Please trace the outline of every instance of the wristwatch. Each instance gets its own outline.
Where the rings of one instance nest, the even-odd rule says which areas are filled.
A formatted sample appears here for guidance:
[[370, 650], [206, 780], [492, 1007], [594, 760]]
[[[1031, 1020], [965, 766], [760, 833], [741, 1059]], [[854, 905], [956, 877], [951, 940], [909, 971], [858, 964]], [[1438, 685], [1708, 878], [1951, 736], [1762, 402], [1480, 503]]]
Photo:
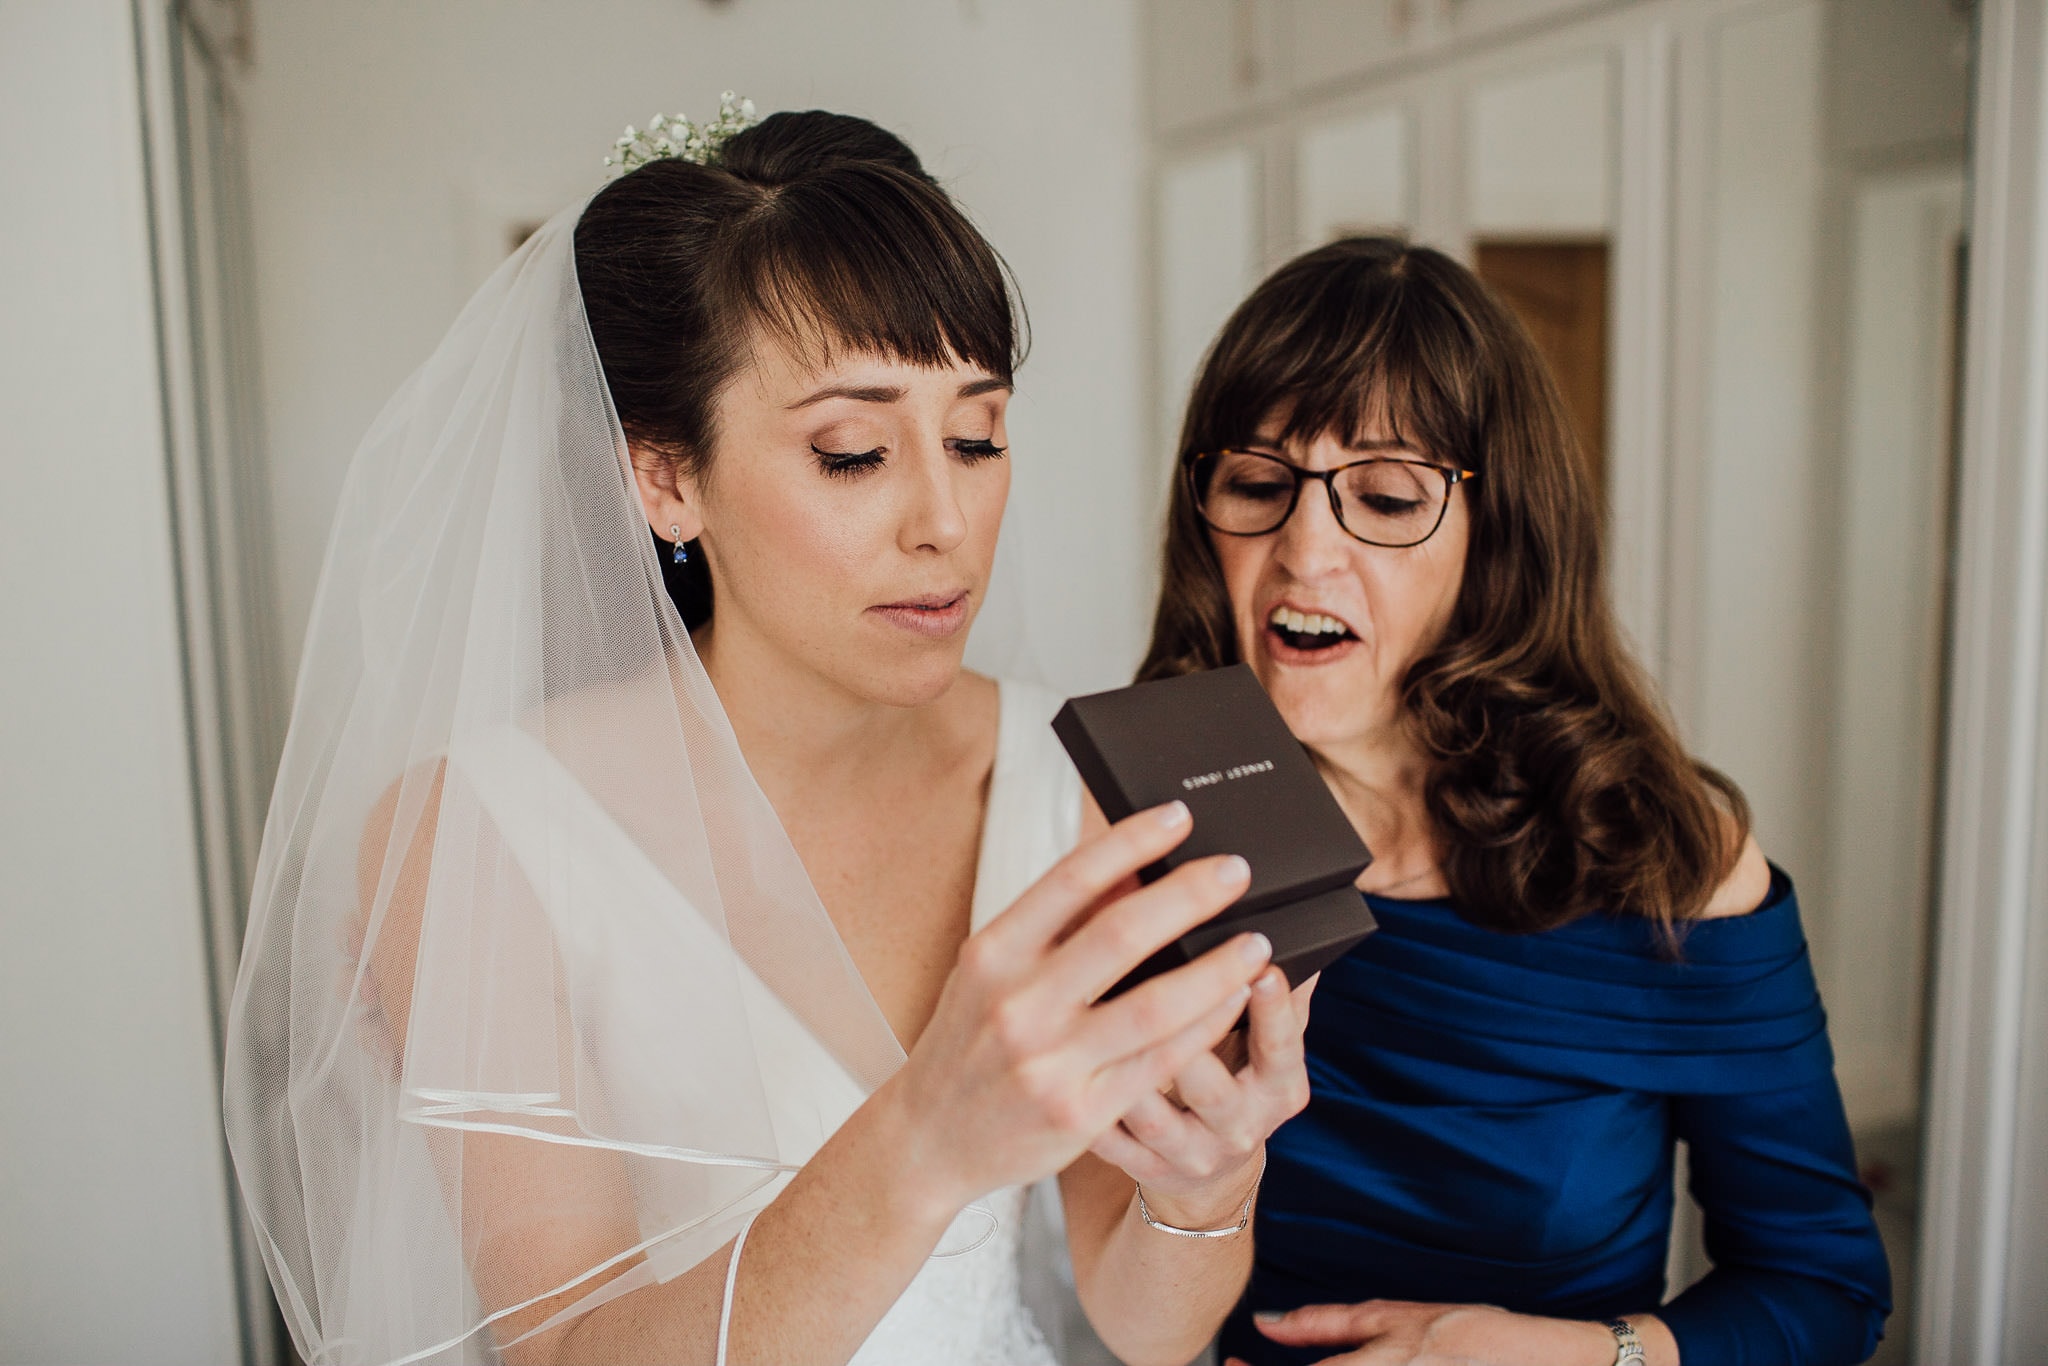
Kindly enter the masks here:
[[1642, 1366], [1646, 1359], [1645, 1350], [1632, 1325], [1622, 1320], [1613, 1320], [1604, 1325], [1614, 1337], [1617, 1349], [1614, 1366]]

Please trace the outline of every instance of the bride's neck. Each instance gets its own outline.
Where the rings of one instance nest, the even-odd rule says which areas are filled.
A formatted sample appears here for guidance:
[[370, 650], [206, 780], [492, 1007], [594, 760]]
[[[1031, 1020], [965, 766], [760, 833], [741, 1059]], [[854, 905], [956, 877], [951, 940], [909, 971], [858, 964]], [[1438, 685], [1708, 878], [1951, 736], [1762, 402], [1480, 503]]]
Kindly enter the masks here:
[[932, 707], [898, 707], [863, 699], [743, 631], [718, 632], [709, 622], [693, 634], [693, 642], [748, 763], [771, 798], [803, 791], [840, 791], [915, 762], [931, 735]]

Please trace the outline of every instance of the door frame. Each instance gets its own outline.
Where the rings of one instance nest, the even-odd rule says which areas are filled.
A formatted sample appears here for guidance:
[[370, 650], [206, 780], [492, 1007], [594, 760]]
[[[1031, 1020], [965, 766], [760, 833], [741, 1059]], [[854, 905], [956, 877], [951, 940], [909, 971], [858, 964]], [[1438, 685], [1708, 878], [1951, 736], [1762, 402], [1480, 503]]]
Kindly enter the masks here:
[[[288, 690], [270, 671], [272, 612], [261, 567], [268, 563], [268, 499], [254, 405], [258, 361], [247, 281], [223, 278], [221, 258], [244, 260], [250, 207], [241, 173], [239, 89], [250, 55], [250, 0], [127, 0], [135, 35], [159, 365], [158, 383], [185, 713], [186, 756], [196, 829], [196, 866], [217, 1090], [228, 1007], [240, 954], [251, 879], [282, 733]], [[221, 1131], [219, 1157], [225, 1172], [244, 1366], [276, 1366], [289, 1350], [261, 1251]]]

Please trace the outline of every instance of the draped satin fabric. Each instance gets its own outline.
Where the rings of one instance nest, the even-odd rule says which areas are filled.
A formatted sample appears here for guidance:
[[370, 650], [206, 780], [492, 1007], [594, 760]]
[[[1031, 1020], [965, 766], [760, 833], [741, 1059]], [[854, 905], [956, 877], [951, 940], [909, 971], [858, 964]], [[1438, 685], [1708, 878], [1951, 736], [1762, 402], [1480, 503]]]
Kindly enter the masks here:
[[[1640, 917], [1594, 917], [1537, 935], [1503, 935], [1464, 921], [1450, 904], [1368, 897], [1381, 930], [1323, 974], [1307, 1034], [1312, 1102], [1273, 1138], [1259, 1205], [1256, 1266], [1245, 1299], [1224, 1329], [1224, 1349], [1258, 1365], [1319, 1361], [1340, 1349], [1285, 1350], [1255, 1330], [1253, 1311], [1378, 1298], [1492, 1304], [1519, 1312], [1587, 1319], [1658, 1310], [1677, 1336], [1686, 1366], [1859, 1363], [1874, 1350], [1890, 1305], [1889, 1270], [1856, 1166], [1792, 883], [1774, 868], [1771, 894], [1753, 914], [1690, 925], [1675, 957]], [[1692, 1188], [1704, 1210], [1713, 1272], [1660, 1311], [1673, 1202], [1673, 1147], [1689, 1143]]]

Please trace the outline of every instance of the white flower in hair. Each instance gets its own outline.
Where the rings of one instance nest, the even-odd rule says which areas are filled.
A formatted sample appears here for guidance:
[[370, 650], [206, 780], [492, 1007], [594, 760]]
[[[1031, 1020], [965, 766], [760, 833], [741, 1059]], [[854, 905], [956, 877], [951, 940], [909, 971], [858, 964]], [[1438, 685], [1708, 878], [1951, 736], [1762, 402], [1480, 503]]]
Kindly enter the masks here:
[[604, 158], [604, 166], [623, 174], [649, 162], [671, 158], [706, 164], [729, 138], [757, 122], [754, 103], [728, 90], [721, 95], [718, 116], [700, 126], [683, 117], [655, 113], [644, 131], [629, 124], [614, 145], [614, 153]]

